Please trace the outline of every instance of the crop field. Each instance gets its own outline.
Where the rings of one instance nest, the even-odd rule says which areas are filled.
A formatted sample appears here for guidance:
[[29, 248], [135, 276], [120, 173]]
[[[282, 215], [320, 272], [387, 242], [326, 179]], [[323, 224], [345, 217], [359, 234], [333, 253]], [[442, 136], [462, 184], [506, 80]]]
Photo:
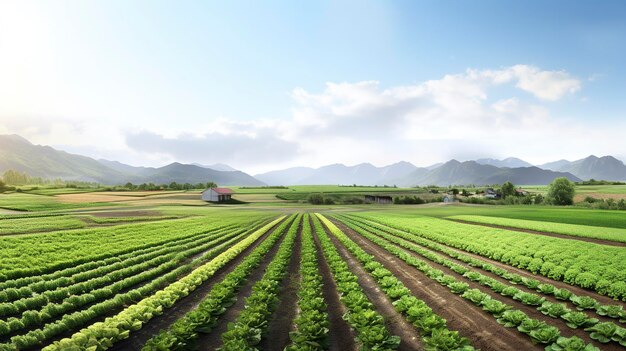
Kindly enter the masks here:
[[[152, 196], [139, 196], [138, 204], [94, 209], [90, 202], [84, 208], [33, 207], [29, 213], [0, 215], [0, 350], [21, 350], [331, 350], [618, 350], [626, 348], [626, 253], [621, 236], [626, 228], [549, 222], [550, 218], [596, 217], [596, 223], [603, 224], [611, 218], [605, 211], [542, 208], [526, 211], [521, 207], [467, 206], [316, 206], [280, 203], [270, 206], [206, 206], [154, 205]], [[39, 205], [41, 195], [25, 195]], [[498, 225], [517, 230], [490, 227], [482, 224]]]

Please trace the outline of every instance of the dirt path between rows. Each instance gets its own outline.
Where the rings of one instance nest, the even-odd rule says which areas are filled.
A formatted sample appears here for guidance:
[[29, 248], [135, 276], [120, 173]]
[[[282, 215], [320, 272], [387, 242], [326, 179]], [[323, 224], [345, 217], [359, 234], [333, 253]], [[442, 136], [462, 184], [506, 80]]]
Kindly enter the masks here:
[[247, 278], [243, 286], [239, 289], [237, 299], [235, 303], [227, 309], [225, 313], [221, 316], [216, 326], [208, 333], [200, 334], [197, 342], [198, 350], [214, 350], [222, 346], [221, 335], [228, 330], [228, 324], [234, 322], [245, 307], [246, 300], [252, 293], [252, 288], [264, 275], [267, 267], [275, 257], [279, 249], [285, 238], [286, 234], [284, 234], [263, 258], [259, 266], [253, 270], [252, 274]]
[[416, 329], [399, 313], [395, 309], [392, 303], [380, 288], [376, 282], [353, 255], [331, 234], [327, 230], [327, 234], [338, 251], [341, 257], [348, 265], [350, 269], [358, 278], [358, 282], [369, 299], [374, 305], [376, 309], [385, 319], [385, 325], [391, 334], [399, 336], [402, 339], [398, 351], [423, 350], [424, 348], [421, 342], [421, 337]]
[[268, 328], [266, 333], [258, 346], [259, 350], [272, 351], [283, 351], [286, 346], [290, 343], [289, 333], [294, 330], [294, 320], [297, 314], [298, 292], [301, 280], [300, 273], [300, 265], [302, 241], [302, 228], [303, 224], [301, 220], [299, 225], [297, 237], [292, 250], [293, 254], [291, 256], [286, 275], [281, 282], [281, 287], [278, 296], [279, 302], [269, 322]]
[[[615, 304], [621, 305], [626, 309], [626, 302], [615, 300], [607, 296], [601, 295], [594, 291], [586, 289], [560, 281], [555, 280], [541, 275], [535, 274], [523, 269], [519, 268], [476, 254], [449, 246], [440, 242], [429, 239], [428, 238], [420, 237], [421, 238], [445, 247], [456, 252], [476, 259], [490, 264], [497, 267], [524, 277], [538, 280], [542, 283], [552, 284], [557, 288], [565, 288], [577, 295], [586, 295], [596, 299], [599, 303], [608, 305]], [[410, 235], [416, 235], [397, 228], [392, 228]], [[389, 227], [381, 223], [374, 222], [382, 226]], [[386, 232], [393, 235], [391, 232], [385, 231]], [[366, 223], [360, 222], [366, 225]]]
[[323, 293], [324, 299], [327, 304], [329, 323], [328, 341], [329, 351], [355, 351], [358, 349], [355, 341], [355, 333], [343, 316], [347, 311], [346, 307], [341, 302], [339, 293], [328, 264], [324, 257], [317, 233], [315, 232], [314, 239], [317, 251], [317, 260], [319, 264], [320, 274], [322, 275]]
[[[586, 341], [586, 343], [593, 343], [596, 347], [600, 347], [604, 350], [614, 351], [622, 349], [617, 343], [606, 344], [602, 344], [591, 339], [588, 333], [581, 328], [572, 329], [568, 327], [563, 319], [550, 317], [545, 315], [536, 309], [536, 306], [529, 306], [524, 304], [509, 297], [502, 296], [489, 288], [460, 275], [444, 265], [433, 262], [412, 251], [405, 249], [398, 245], [391, 243], [389, 244], [414, 257], [424, 261], [434, 268], [441, 270], [447, 275], [454, 276], [457, 280], [468, 284], [471, 289], [477, 289], [487, 294], [493, 298], [509, 305], [515, 309], [523, 311], [527, 315], [532, 318], [544, 321], [549, 324], [559, 328], [561, 335], [567, 337], [576, 336]], [[361, 236], [357, 233], [353, 232], [354, 234], [359, 236], [372, 245], [377, 245], [368, 239]], [[466, 303], [470, 304], [472, 303], [466, 300]], [[554, 301], [561, 303], [563, 301]]]
[[490, 315], [485, 312], [479, 307], [469, 303], [464, 299], [450, 292], [447, 287], [444, 287], [421, 272], [380, 247], [370, 242], [333, 218], [332, 221], [347, 235], [369, 254], [373, 255], [403, 283], [406, 287], [410, 289], [413, 295], [422, 300], [436, 313], [447, 320], [449, 329], [458, 331], [463, 336], [468, 338], [473, 346], [484, 351], [523, 350], [543, 350], [543, 346], [533, 344], [529, 338], [513, 329], [504, 328]]
[[278, 223], [264, 234], [251, 245], [240, 253], [239, 255], [217, 271], [215, 275], [210, 278], [188, 295], [177, 302], [170, 308], [164, 311], [162, 315], [153, 318], [147, 323], [143, 325], [142, 329], [130, 334], [130, 337], [113, 345], [109, 350], [117, 350], [121, 351], [128, 350], [140, 350], [147, 341], [161, 330], [167, 328], [182, 316], [196, 308], [199, 303], [203, 300], [217, 282], [222, 281], [226, 275], [233, 271], [246, 256], [263, 242], [270, 234], [274, 232], [283, 221], [288, 219], [285, 219]]
[[[504, 278], [501, 277], [494, 273], [485, 270], [479, 267], [470, 266], [462, 261], [449, 256], [444, 253], [437, 251], [428, 248], [399, 237], [395, 237], [399, 240], [419, 247], [432, 253], [435, 253], [448, 260], [496, 280], [504, 284], [515, 287], [527, 293], [533, 293], [543, 297], [548, 301], [554, 303], [563, 303], [567, 305], [569, 309], [576, 310], [576, 305], [569, 301], [559, 300], [553, 295], [543, 294], [522, 284], [513, 284]], [[602, 322], [617, 322], [616, 319], [604, 316], [601, 316], [591, 311], [587, 310], [585, 313], [590, 317], [599, 319]], [[408, 253], [410, 253], [434, 266], [436, 263], [416, 253], [413, 253], [408, 250], [404, 250]], [[389, 243], [399, 248], [403, 249], [402, 247], [393, 243]]]
[[626, 242], [620, 242], [602, 239], [583, 237], [578, 236], [546, 232], [514, 227], [499, 225], [473, 222], [464, 220], [447, 218], [442, 218], [450, 221], [464, 224], [471, 225], [501, 229], [512, 231], [541, 235], [571, 240], [575, 240], [593, 243], [603, 245], [611, 246], [626, 247]]

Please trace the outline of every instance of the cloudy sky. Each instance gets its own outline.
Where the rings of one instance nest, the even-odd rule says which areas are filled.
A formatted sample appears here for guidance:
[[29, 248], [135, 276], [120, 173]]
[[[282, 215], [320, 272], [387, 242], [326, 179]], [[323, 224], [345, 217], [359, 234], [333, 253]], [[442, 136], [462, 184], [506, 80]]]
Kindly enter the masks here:
[[308, 1], [16, 1], [0, 0], [0, 134], [17, 133], [38, 144], [47, 144], [67, 151], [139, 165], [159, 166], [171, 162], [225, 163], [252, 173], [293, 166], [319, 166], [335, 162], [383, 165], [404, 160], [423, 166], [444, 160], [516, 156], [535, 163], [610, 154], [626, 160], [626, 4], [622, 1], [517, 1]]

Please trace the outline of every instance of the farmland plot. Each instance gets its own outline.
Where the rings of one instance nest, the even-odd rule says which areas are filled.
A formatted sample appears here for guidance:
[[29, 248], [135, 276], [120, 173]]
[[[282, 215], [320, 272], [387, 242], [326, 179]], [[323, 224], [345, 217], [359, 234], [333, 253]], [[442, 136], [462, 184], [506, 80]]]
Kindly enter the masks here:
[[[620, 248], [607, 252], [590, 243], [472, 226], [434, 218], [364, 212], [296, 213], [286, 216], [273, 212], [217, 211], [188, 218], [163, 218], [157, 221], [3, 238], [0, 271], [0, 350], [243, 350], [544, 350], [621, 350], [626, 344], [626, 315], [620, 285], [621, 263], [601, 255], [624, 255]], [[576, 262], [592, 262], [590, 256], [613, 269], [613, 273]], [[541, 265], [531, 255], [532, 245], [541, 246]], [[592, 284], [581, 284], [584, 273], [600, 275]]]

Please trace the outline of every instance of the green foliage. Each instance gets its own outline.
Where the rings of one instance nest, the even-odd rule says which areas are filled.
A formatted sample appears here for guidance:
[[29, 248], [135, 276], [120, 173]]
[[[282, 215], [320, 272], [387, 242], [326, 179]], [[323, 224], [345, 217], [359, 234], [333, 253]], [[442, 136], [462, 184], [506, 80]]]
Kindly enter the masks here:
[[549, 200], [552, 204], [559, 205], [572, 205], [575, 193], [575, 184], [566, 178], [562, 177], [560, 178], [556, 178], [549, 186], [547, 196]]
[[515, 188], [514, 184], [509, 181], [506, 181], [502, 186], [500, 190], [501, 194], [503, 199], [507, 198], [507, 197], [515, 195]]

